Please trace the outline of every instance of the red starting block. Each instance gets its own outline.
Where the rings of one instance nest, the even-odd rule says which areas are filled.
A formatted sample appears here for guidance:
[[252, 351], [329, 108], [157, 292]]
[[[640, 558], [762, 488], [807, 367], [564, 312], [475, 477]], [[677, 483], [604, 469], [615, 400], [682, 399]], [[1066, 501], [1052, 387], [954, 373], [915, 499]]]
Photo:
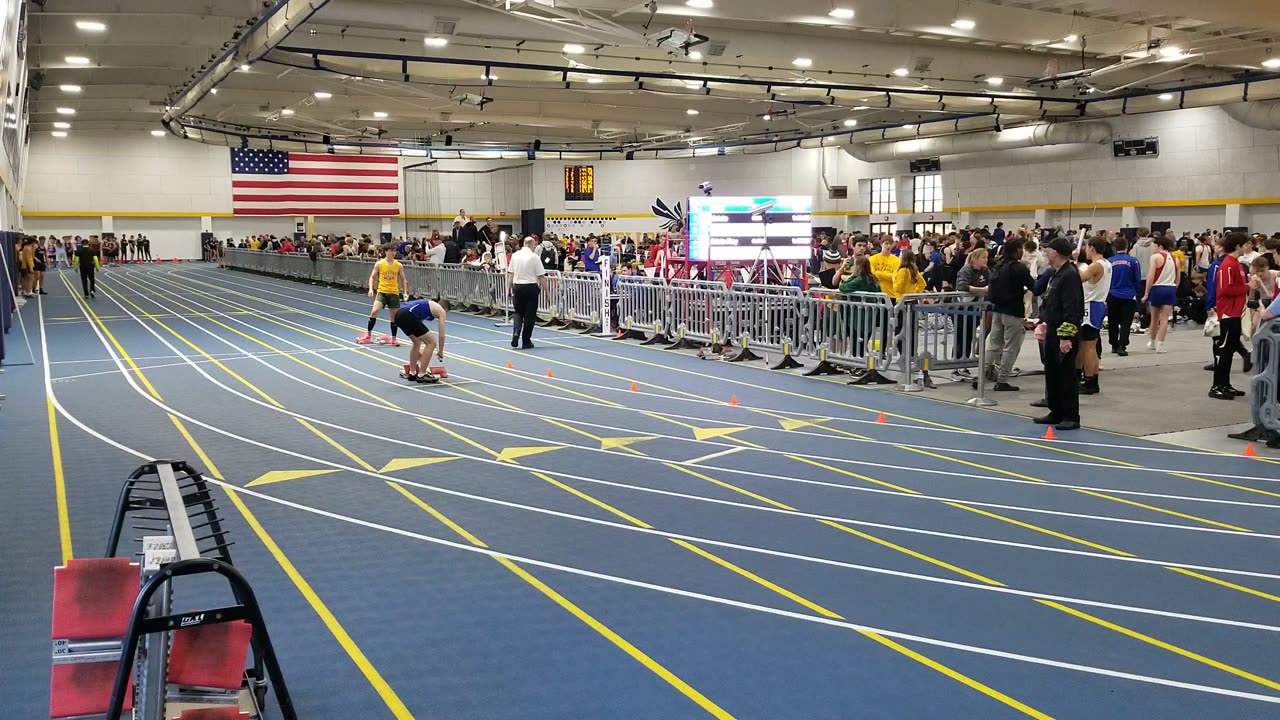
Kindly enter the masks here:
[[429, 372], [433, 375], [441, 378], [445, 378], [449, 377], [447, 369], [443, 366], [433, 366], [429, 368]]
[[[50, 717], [55, 719], [105, 714], [108, 709], [117, 668], [116, 662], [102, 662], [98, 663], [53, 665], [50, 689]], [[132, 677], [129, 677], [129, 690], [124, 697], [123, 711], [131, 711], [133, 706]]]
[[240, 712], [238, 708], [233, 706], [185, 710], [176, 720], [250, 720], [250, 714]]
[[235, 621], [174, 630], [169, 660], [168, 682], [184, 686], [233, 690], [240, 688], [253, 628], [243, 621]]

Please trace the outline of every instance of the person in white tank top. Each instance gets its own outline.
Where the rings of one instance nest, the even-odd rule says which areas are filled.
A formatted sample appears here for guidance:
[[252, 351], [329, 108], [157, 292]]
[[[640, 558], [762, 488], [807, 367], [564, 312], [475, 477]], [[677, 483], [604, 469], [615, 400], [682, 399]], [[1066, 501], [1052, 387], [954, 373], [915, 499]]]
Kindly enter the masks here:
[[1147, 281], [1146, 293], [1141, 302], [1149, 303], [1151, 316], [1150, 335], [1147, 348], [1159, 353], [1165, 352], [1164, 345], [1173, 307], [1177, 300], [1177, 286], [1180, 279], [1176, 262], [1171, 254], [1172, 242], [1166, 238], [1162, 238], [1156, 242], [1159, 249], [1152, 254]]
[[1098, 379], [1100, 353], [1100, 334], [1106, 313], [1106, 300], [1110, 291], [1112, 267], [1105, 257], [1107, 242], [1102, 236], [1094, 236], [1083, 244], [1083, 254], [1088, 263], [1083, 263], [1080, 272], [1084, 294], [1084, 319], [1078, 337], [1080, 347], [1077, 356], [1078, 367], [1082, 371], [1080, 394], [1096, 394], [1100, 391]]

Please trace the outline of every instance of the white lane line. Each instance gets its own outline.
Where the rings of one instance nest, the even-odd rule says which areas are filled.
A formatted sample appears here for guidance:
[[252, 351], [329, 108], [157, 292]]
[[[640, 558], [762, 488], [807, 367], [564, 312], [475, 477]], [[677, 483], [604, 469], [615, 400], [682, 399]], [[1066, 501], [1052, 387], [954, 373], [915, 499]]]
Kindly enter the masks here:
[[[1025, 456], [1014, 453], [1000, 452], [1000, 457], [1016, 460], [1032, 460], [1038, 462], [1095, 468], [1115, 472], [1137, 472], [1167, 474], [1184, 473], [1183, 469], [1158, 468], [1101, 462], [1094, 462], [1048, 456]], [[976, 432], [919, 425], [884, 423], [846, 418], [835, 418], [767, 408], [757, 408], [802, 419], [837, 421], [876, 425], [881, 428], [897, 428], [905, 430], [952, 434], [972, 438]], [[755, 425], [748, 423], [736, 423], [763, 431], [812, 436], [827, 441], [838, 441], [877, 445], [898, 446], [902, 440], [895, 441], [855, 438], [802, 430], [784, 430], [779, 427]], [[640, 391], [639, 394], [666, 400], [711, 405], [719, 407], [732, 407], [720, 401], [692, 398], [685, 396]], [[1150, 448], [1128, 445], [1112, 445], [1084, 442], [1058, 440], [1053, 443], [1059, 445], [1077, 444], [1092, 447], [1114, 448], [1124, 450], [1166, 452], [1169, 448]], [[556, 382], [587, 387], [596, 392], [605, 391], [630, 393], [629, 389], [557, 377]], [[1280, 478], [1229, 474], [1214, 472], [1197, 472], [1200, 476], [1226, 479], [1280, 482]], [[935, 447], [940, 452], [991, 457], [991, 451], [952, 447]], [[231, 284], [283, 298], [297, 300], [291, 296], [258, 287], [227, 281]], [[1037, 438], [1009, 435], [981, 434], [982, 437], [1034, 442]], [[354, 311], [323, 303], [303, 300], [311, 304], [344, 313], [359, 314]], [[577, 398], [556, 398], [565, 401], [621, 409], [616, 407]], [[701, 420], [702, 416], [691, 416], [661, 411], [659, 414], [693, 420]], [[1220, 460], [1225, 456], [1217, 453], [1186, 451], [1191, 454], [1210, 456]], [[475, 362], [500, 370], [500, 365], [470, 357]], [[511, 391], [541, 395], [540, 392], [500, 386]], [[485, 328], [459, 321], [457, 324], [470, 328], [484, 330]], [[516, 368], [512, 372], [533, 376], [538, 374]], [[548, 345], [574, 349], [569, 345], [560, 346], [554, 341], [544, 341]], [[219, 287], [199, 280], [191, 280], [208, 287]], [[843, 458], [830, 458], [836, 462], [854, 462]], [[283, 322], [302, 327], [306, 326], [280, 318]], [[629, 360], [624, 356], [610, 355], [622, 360]], [[238, 307], [247, 307], [239, 303], [229, 303]], [[501, 345], [507, 341], [496, 341]], [[325, 317], [329, 320], [343, 321]], [[303, 312], [302, 314], [320, 315]]]
[[[1180, 567], [1236, 575], [1280, 580], [1280, 574], [1222, 568], [1123, 556], [972, 536], [808, 513], [650, 488], [635, 486], [561, 472], [523, 466], [528, 470], [568, 479], [601, 484], [685, 499], [761, 512], [769, 512], [815, 519], [826, 519], [860, 526], [967, 541], [1121, 562]], [[213, 432], [278, 453], [384, 480], [390, 479], [405, 485], [500, 506], [598, 524], [616, 525], [612, 523], [470, 493], [408, 481], [324, 460], [241, 436], [182, 414], [142, 392], [143, 399]], [[364, 437], [413, 448], [419, 447], [413, 443], [380, 435], [306, 416], [286, 409], [276, 408], [227, 386], [193, 364], [197, 373], [226, 392], [265, 408], [331, 428]], [[492, 459], [436, 448], [438, 453], [507, 468], [511, 466]], [[147, 331], [175, 352], [179, 350], [148, 326], [143, 326]], [[105, 339], [95, 324], [94, 331], [105, 344]], [[137, 391], [137, 386], [131, 377], [125, 379]], [[630, 529], [629, 524], [616, 527]]]
[[705, 461], [732, 454], [747, 449], [743, 446], [733, 447], [686, 461], [686, 465], [695, 465]]
[[[900, 640], [1044, 666], [1180, 689], [1276, 704], [1280, 704], [1280, 697], [1252, 693], [1103, 668], [1059, 661], [894, 631], [738, 601], [730, 599], [534, 559], [429, 536], [287, 501], [211, 478], [205, 478], [210, 483], [269, 502], [335, 520], [450, 548], [513, 561], [628, 586], [801, 621], [828, 625], [856, 631], [873, 632]], [[53, 391], [47, 364], [45, 370], [46, 389], [60, 414], [85, 432], [122, 451], [148, 461], [150, 456], [116, 442], [85, 425], [63, 408]], [[100, 341], [114, 357], [118, 368], [137, 394], [163, 409], [207, 429], [218, 430], [184, 415], [143, 393], [94, 324], [94, 329]], [[262, 444], [224, 432], [220, 433], [256, 445]], [[42, 349], [44, 357], [48, 356], [42, 331]]]

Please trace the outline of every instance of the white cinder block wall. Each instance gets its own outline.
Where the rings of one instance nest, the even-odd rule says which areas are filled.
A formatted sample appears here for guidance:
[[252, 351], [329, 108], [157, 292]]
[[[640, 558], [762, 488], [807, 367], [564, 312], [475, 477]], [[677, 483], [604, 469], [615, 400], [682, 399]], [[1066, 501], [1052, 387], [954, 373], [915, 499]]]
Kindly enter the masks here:
[[[1177, 231], [1221, 227], [1238, 217], [1240, 224], [1268, 232], [1280, 231], [1280, 132], [1256, 130], [1235, 122], [1215, 107], [1110, 119], [1116, 138], [1160, 137], [1160, 157], [1115, 160], [1108, 145], [1047, 147], [943, 157], [944, 212], [911, 215], [911, 177], [905, 161], [864, 164], [839, 148], [676, 160], [516, 161], [442, 161], [402, 174], [402, 217], [392, 221], [392, 233], [419, 235], [446, 228], [460, 207], [476, 217], [517, 217], [523, 208], [544, 207], [550, 229], [575, 234], [601, 231], [654, 232], [660, 224], [649, 212], [655, 197], [672, 204], [698, 194], [697, 183], [711, 181], [716, 195], [813, 195], [817, 224], [860, 230], [886, 218], [868, 216], [871, 178], [897, 177], [899, 214], [888, 219], [903, 227], [918, 221], [953, 221], [975, 225], [1064, 224], [1116, 228], [1129, 216], [1141, 224], [1169, 220]], [[62, 140], [40, 135], [33, 140], [22, 203], [25, 229], [35, 233], [84, 234], [101, 231], [107, 222], [118, 235], [142, 232], [154, 238], [157, 254], [195, 257], [202, 216], [221, 239], [259, 232], [289, 234], [294, 228], [294, 218], [231, 217], [229, 149], [136, 133], [74, 134]], [[568, 210], [562, 194], [565, 164], [590, 164], [595, 167], [596, 193], [592, 208]], [[317, 232], [379, 233], [380, 219], [318, 217]], [[848, 200], [828, 200], [828, 186], [847, 186]], [[406, 157], [400, 166], [422, 165], [424, 158]]]

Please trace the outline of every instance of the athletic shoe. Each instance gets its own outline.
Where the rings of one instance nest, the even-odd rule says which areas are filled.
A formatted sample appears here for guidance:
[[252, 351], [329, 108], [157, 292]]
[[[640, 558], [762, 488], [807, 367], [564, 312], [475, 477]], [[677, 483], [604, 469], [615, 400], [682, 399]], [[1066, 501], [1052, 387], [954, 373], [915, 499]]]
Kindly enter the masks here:
[[1037, 424], [1048, 425], [1056, 425], [1064, 421], [1062, 421], [1051, 414], [1034, 418], [1033, 422]]
[[1215, 363], [1211, 362], [1204, 365], [1203, 368], [1206, 371], [1213, 371], [1215, 368]]
[[1015, 392], [1019, 391], [1019, 388], [1006, 382], [997, 382], [992, 389], [997, 392]]
[[415, 380], [420, 384], [434, 384], [440, 382], [440, 379], [434, 375], [429, 373], [418, 377]]
[[1216, 386], [1208, 392], [1208, 397], [1221, 400], [1231, 400], [1235, 399], [1235, 396], [1229, 393], [1226, 389]]
[[519, 341], [516, 337], [511, 340], [511, 347], [514, 348], [518, 348], [519, 346]]
[[357, 344], [370, 344], [372, 341], [371, 335], [368, 333], [359, 335], [356, 339]]
[[534, 349], [535, 345], [531, 342], [524, 342], [522, 345], [522, 349], [527, 350]]
[[1236, 397], [1244, 397], [1247, 393], [1244, 391], [1235, 388], [1231, 386], [1226, 386], [1224, 389], [1225, 392]]
[[1155, 352], [1158, 354], [1163, 354], [1168, 352], [1163, 341], [1156, 343]]
[[377, 344], [390, 344], [391, 337], [384, 335], [379, 335], [377, 338]]
[[40, 295], [45, 295], [49, 294], [44, 290], [42, 289], [38, 291], [39, 296]]
[[400, 377], [407, 380], [411, 382], [418, 382], [420, 378], [415, 374], [407, 374], [401, 371]]
[[1092, 378], [1086, 378], [1080, 387], [1079, 394], [1084, 395], [1090, 395], [1097, 394], [1101, 391], [1096, 377]]
[[394, 347], [399, 347], [401, 344], [398, 338], [392, 337], [390, 340], [389, 344]]
[[96, 298], [96, 291], [91, 291], [90, 294], [90, 298]]
[[1118, 348], [1115, 352], [1116, 356], [1124, 357], [1128, 356], [1128, 352], [1126, 348]]
[[1155, 350], [1156, 345], [1154, 340], [1148, 340], [1146, 344], [1147, 349], [1150, 350]]
[[1068, 431], [1080, 429], [1080, 423], [1072, 420], [1065, 420], [1054, 425], [1056, 430], [1063, 431]]
[[1047, 408], [1048, 406], [1047, 399], [1042, 398], [1042, 399], [1029, 403], [1030, 407], [1041, 408]]

